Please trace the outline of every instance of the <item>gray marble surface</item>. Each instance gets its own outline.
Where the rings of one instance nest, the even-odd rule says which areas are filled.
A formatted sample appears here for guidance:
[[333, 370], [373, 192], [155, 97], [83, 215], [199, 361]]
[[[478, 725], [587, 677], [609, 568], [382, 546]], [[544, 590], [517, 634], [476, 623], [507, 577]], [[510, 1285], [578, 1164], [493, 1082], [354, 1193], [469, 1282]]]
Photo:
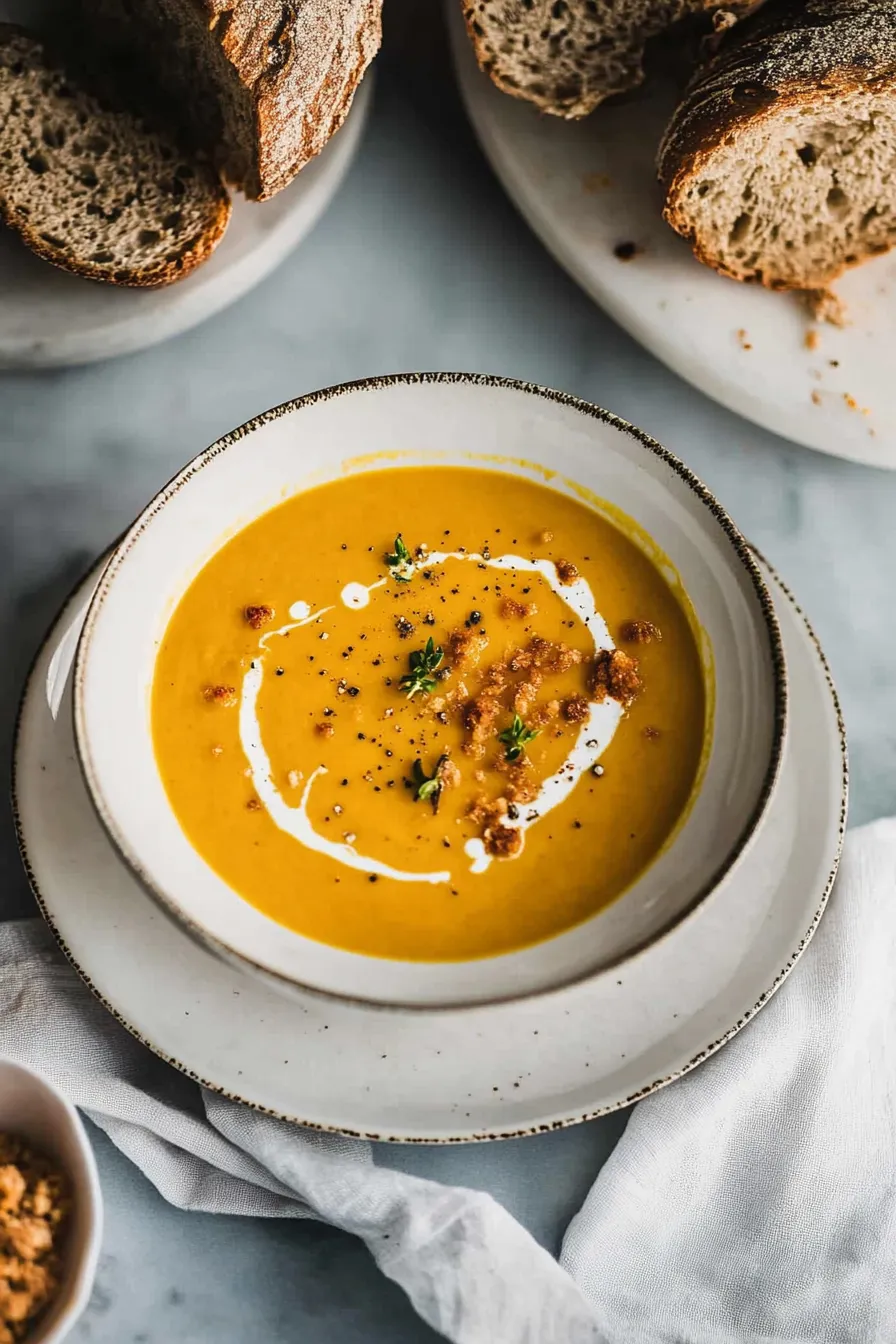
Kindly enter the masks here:
[[[313, 236], [271, 279], [229, 311], [167, 345], [109, 364], [37, 376], [0, 375], [0, 687], [3, 745], [8, 747], [16, 699], [35, 644], [71, 582], [175, 469], [214, 438], [272, 404], [323, 385], [377, 373], [416, 369], [486, 370], [549, 384], [604, 404], [656, 435], [698, 471], [794, 589], [828, 650], [852, 738], [853, 825], [896, 809], [896, 638], [890, 586], [896, 567], [896, 477], [808, 453], [738, 420], [669, 374], [589, 302], [541, 249], [495, 183], [457, 106], [438, 25], [425, 6], [394, 5], [370, 129], [348, 181]], [[373, 1267], [360, 1243], [327, 1228], [186, 1215], [168, 1207], [101, 1135], [96, 1137], [108, 1212], [105, 1252], [94, 1300], [73, 1338], [105, 1344], [245, 1344], [245, 1340], [418, 1344], [435, 1337]], [[378, 1160], [419, 1173], [490, 1189], [551, 1249], [624, 1125], [618, 1118], [563, 1133], [499, 1145], [452, 1149], [382, 1149]], [[18, 916], [34, 911], [5, 816], [0, 837], [0, 916]]]

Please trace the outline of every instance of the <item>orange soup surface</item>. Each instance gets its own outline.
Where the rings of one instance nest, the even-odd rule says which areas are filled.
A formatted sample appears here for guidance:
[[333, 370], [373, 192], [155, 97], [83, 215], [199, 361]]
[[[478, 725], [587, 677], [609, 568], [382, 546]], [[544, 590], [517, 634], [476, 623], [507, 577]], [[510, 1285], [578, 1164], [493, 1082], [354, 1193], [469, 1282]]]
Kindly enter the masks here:
[[191, 843], [226, 883], [263, 913], [310, 938], [359, 953], [401, 959], [458, 960], [510, 952], [567, 930], [598, 912], [630, 886], [673, 835], [695, 788], [706, 738], [707, 683], [691, 608], [623, 518], [526, 478], [477, 468], [409, 467], [352, 474], [283, 502], [222, 545], [193, 581], [173, 613], [159, 648], [151, 697], [156, 760], [172, 807]]

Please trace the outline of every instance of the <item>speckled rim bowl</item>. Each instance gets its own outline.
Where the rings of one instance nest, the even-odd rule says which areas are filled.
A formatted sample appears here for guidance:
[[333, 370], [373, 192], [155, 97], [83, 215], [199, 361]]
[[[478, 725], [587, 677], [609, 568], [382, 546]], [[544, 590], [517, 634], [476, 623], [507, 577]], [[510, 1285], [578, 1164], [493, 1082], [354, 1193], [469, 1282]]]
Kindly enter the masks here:
[[[647, 948], [699, 906], [741, 860], [772, 799], [785, 743], [787, 690], [783, 650], [771, 597], [744, 538], [706, 488], [656, 441], [607, 412], [570, 396], [501, 378], [459, 374], [421, 374], [377, 378], [312, 394], [263, 414], [202, 452], [155, 497], [123, 538], [98, 584], [80, 638], [74, 670], [74, 724], [78, 754], [90, 796], [115, 848], [146, 889], [186, 931], [219, 954], [283, 984], [387, 1006], [431, 1008], [481, 1004], [548, 992], [611, 967]], [[154, 759], [150, 720], [150, 690], [157, 649], [172, 610], [197, 572], [228, 537], [287, 496], [342, 475], [430, 463], [471, 465], [518, 474], [570, 495], [583, 488], [629, 516], [670, 562], [694, 605], [712, 672], [714, 708], [702, 778], [679, 831], [644, 873], [613, 905], [572, 930], [516, 953], [462, 962], [412, 962], [362, 956], [312, 941], [276, 923], [239, 897], [192, 849], [170, 807]]]
[[26, 1344], [58, 1344], [68, 1335], [89, 1301], [96, 1272], [102, 1237], [102, 1204], [98, 1174], [90, 1143], [75, 1108], [44, 1078], [24, 1065], [0, 1058], [0, 1132], [16, 1134], [55, 1162], [71, 1184], [72, 1207], [61, 1251], [60, 1287], [46, 1310], [26, 1336]]

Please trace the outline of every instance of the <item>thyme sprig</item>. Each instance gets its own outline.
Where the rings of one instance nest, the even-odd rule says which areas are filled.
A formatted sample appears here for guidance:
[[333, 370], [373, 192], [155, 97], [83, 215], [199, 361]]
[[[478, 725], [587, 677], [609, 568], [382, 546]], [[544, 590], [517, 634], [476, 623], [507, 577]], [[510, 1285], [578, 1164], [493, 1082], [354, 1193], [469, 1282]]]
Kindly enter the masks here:
[[415, 759], [412, 769], [413, 782], [415, 789], [415, 800], [420, 801], [431, 801], [434, 813], [438, 811], [443, 785], [441, 774], [443, 768], [449, 759], [447, 754], [443, 754], [439, 759], [431, 776], [427, 776], [420, 758]]
[[419, 692], [429, 695], [435, 688], [437, 683], [433, 675], [443, 662], [443, 650], [441, 646], [435, 647], [432, 637], [429, 637], [423, 650], [416, 650], [409, 655], [410, 671], [401, 677], [400, 686], [406, 693], [407, 698], [411, 699]]
[[519, 714], [514, 714], [511, 725], [498, 735], [498, 739], [505, 747], [505, 759], [509, 762], [517, 760], [523, 753], [527, 745], [538, 736], [540, 730], [527, 729]]
[[412, 557], [400, 533], [395, 537], [394, 546], [394, 551], [386, 554], [385, 559], [391, 574], [398, 582], [407, 583], [411, 581], [414, 571], [414, 563]]

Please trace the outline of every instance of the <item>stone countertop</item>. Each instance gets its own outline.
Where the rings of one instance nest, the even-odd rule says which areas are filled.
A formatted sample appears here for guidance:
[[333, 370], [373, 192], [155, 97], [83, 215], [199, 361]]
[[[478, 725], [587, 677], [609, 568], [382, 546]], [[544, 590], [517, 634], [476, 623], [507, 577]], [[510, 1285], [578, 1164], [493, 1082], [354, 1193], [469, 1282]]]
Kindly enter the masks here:
[[[36, 643], [72, 582], [176, 469], [213, 439], [267, 407], [317, 387], [373, 374], [419, 369], [488, 371], [552, 385], [603, 404], [657, 436], [697, 471], [791, 586], [826, 647], [840, 691], [851, 740], [853, 824], [896, 810], [896, 635], [888, 586], [896, 569], [896, 476], [850, 465], [790, 445], [724, 411], [660, 366], [594, 306], [544, 252], [498, 188], [458, 107], [439, 24], [412, 2], [397, 7], [379, 69], [374, 111], [362, 150], [341, 192], [310, 238], [266, 283], [222, 315], [159, 348], [102, 365], [37, 375], [0, 375], [0, 632], [5, 654], [0, 671], [3, 743], [8, 746], [18, 693]], [[359, 1242], [318, 1225], [185, 1215], [169, 1207], [101, 1135], [95, 1136], [108, 1208], [105, 1253], [93, 1302], [72, 1338], [106, 1344], [245, 1344], [246, 1339], [321, 1344], [418, 1344], [436, 1337], [413, 1316], [400, 1291], [380, 1276]], [[503, 1144], [444, 1149], [383, 1148], [377, 1160], [425, 1175], [490, 1189], [552, 1250], [625, 1122], [618, 1117], [561, 1133]], [[6, 816], [0, 834], [0, 916], [8, 918], [34, 912]]]

